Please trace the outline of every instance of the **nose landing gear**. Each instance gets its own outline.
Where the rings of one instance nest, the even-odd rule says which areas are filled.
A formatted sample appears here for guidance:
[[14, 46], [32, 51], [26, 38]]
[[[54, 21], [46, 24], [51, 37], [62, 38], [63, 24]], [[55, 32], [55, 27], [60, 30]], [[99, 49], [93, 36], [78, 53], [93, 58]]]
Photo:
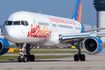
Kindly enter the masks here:
[[[18, 62], [24, 62], [31, 61], [35, 61], [35, 56], [34, 55], [30, 55], [30, 51], [31, 49], [30, 44], [29, 44], [23, 43], [25, 44], [19, 45], [20, 47], [19, 51], [20, 49], [20, 51], [18, 59]], [[26, 55], [23, 54], [25, 53], [23, 53], [25, 46], [26, 48]]]

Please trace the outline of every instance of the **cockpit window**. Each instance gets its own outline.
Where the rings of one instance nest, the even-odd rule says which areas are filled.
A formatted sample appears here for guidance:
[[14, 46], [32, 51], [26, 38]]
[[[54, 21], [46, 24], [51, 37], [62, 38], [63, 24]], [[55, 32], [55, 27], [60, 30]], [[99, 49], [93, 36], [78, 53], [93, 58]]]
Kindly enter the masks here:
[[20, 25], [20, 21], [14, 21], [13, 25]]
[[27, 21], [7, 21], [6, 20], [5, 25], [21, 25], [28, 26], [29, 25]]
[[27, 23], [29, 22], [25, 21], [26, 26], [29, 24]]
[[21, 21], [21, 24], [25, 26], [29, 25], [28, 24], [28, 22], [26, 21]]
[[12, 25], [13, 21], [7, 21], [6, 20], [5, 25]]
[[21, 24], [24, 25], [25, 25], [23, 20], [22, 22], [21, 20]]

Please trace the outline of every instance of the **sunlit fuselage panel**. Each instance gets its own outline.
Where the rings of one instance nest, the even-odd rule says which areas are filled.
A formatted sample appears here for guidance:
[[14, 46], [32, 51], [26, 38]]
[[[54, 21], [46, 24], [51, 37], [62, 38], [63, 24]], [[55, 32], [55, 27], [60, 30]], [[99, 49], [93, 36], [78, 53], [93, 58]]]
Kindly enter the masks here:
[[11, 15], [10, 16], [5, 23], [4, 30], [5, 39], [7, 39], [9, 41], [16, 43], [25, 43], [40, 44], [46, 46], [51, 46], [58, 45], [60, 44], [59, 39], [59, 34], [72, 33], [80, 33], [82, 29], [82, 27], [80, 23], [74, 20], [63, 18], [57, 17], [46, 15], [36, 13], [21, 11], [22, 12], [18, 12], [14, 13]]

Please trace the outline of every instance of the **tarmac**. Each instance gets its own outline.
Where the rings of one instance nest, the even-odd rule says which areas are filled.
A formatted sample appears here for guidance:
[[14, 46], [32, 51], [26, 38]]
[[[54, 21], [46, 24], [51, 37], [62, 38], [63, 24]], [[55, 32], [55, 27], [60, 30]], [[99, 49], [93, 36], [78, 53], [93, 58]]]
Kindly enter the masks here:
[[[102, 52], [97, 55], [89, 55], [85, 53], [83, 54], [86, 54], [86, 61], [76, 61], [72, 60], [75, 58], [73, 57], [60, 58], [48, 59], [37, 59], [33, 62], [20, 63], [16, 61], [0, 61], [0, 70], [105, 70], [105, 48]], [[76, 53], [69, 53], [71, 54], [67, 53], [56, 53], [53, 55], [57, 55], [55, 54], [59, 55], [63, 54], [64, 55], [71, 55]], [[47, 56], [47, 54], [49, 55], [54, 53], [46, 53]], [[44, 55], [42, 54], [44, 53], [40, 54], [40, 55]], [[10, 54], [5, 54], [8, 55]], [[36, 55], [38, 55], [37, 53]]]

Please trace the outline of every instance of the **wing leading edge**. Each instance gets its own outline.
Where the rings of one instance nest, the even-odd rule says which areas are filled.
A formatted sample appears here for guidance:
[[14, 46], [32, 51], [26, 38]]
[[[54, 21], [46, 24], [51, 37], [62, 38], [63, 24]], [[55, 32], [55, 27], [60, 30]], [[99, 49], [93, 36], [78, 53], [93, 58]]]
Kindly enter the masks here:
[[83, 40], [88, 37], [92, 36], [96, 37], [100, 37], [98, 38], [105, 36], [105, 32], [92, 32], [88, 33], [82, 33], [70, 34], [59, 34], [59, 40], [62, 42], [66, 42], [71, 41], [75, 42], [82, 39]]
[[98, 28], [94, 29], [86, 30], [85, 32], [95, 31], [100, 30], [105, 30], [105, 28]]

